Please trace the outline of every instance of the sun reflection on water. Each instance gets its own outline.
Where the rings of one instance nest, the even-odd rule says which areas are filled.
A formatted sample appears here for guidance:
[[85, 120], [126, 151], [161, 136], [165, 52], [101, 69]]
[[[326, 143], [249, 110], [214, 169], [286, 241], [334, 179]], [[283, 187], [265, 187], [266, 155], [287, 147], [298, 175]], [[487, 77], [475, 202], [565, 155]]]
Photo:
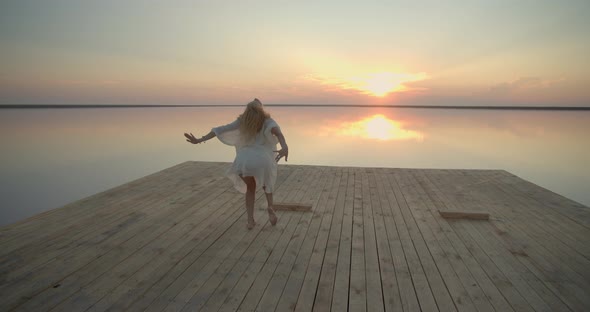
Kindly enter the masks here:
[[338, 135], [364, 138], [384, 141], [391, 140], [410, 140], [423, 141], [424, 135], [420, 132], [404, 128], [402, 123], [388, 118], [382, 114], [378, 114], [351, 122], [344, 122], [334, 128], [326, 129], [328, 133], [335, 133]]

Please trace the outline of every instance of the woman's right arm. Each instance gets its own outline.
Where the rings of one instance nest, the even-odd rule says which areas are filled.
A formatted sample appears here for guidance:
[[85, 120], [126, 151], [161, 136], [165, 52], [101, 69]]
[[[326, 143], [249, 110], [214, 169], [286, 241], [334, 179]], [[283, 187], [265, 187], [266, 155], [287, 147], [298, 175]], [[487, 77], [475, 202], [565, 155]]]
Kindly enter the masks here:
[[212, 131], [198, 139], [194, 137], [195, 136], [191, 133], [189, 134], [186, 133], [184, 134], [187, 139], [187, 141], [193, 144], [199, 144], [204, 142], [210, 139], [215, 137], [217, 135]]
[[186, 133], [184, 134], [187, 139], [187, 141], [193, 144], [199, 144], [211, 139], [224, 132], [234, 130], [239, 128], [239, 121], [237, 118], [235, 121], [229, 124], [213, 128], [212, 129], [209, 133], [205, 135], [198, 139], [194, 137], [193, 133], [188, 134]]

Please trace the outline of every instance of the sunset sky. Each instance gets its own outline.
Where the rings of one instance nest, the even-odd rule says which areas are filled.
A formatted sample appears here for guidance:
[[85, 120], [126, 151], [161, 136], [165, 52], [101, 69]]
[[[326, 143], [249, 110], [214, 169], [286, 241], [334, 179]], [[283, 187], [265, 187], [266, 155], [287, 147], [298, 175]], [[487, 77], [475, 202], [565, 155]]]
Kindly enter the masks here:
[[577, 0], [368, 1], [191, 1], [185, 0], [157, 1], [1, 0], [0, 8], [0, 104], [242, 104], [257, 96], [266, 103], [287, 104], [525, 105], [590, 106], [590, 0]]

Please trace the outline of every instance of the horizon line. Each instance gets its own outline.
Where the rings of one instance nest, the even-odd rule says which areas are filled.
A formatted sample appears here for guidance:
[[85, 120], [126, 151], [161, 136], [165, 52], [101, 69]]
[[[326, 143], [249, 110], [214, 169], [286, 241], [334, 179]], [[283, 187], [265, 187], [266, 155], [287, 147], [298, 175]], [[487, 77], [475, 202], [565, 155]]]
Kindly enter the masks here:
[[[398, 108], [421, 109], [471, 109], [494, 110], [590, 110], [590, 106], [530, 106], [514, 105], [506, 106], [484, 105], [480, 106], [472, 105], [399, 105], [347, 104], [264, 104], [264, 106], [273, 107], [349, 107], [359, 108], [361, 107], [374, 108]], [[225, 104], [221, 105], [211, 104], [172, 104], [170, 105], [158, 104], [63, 104], [0, 104], [0, 109], [66, 109], [89, 108], [171, 108], [226, 107], [242, 107], [246, 104]]]

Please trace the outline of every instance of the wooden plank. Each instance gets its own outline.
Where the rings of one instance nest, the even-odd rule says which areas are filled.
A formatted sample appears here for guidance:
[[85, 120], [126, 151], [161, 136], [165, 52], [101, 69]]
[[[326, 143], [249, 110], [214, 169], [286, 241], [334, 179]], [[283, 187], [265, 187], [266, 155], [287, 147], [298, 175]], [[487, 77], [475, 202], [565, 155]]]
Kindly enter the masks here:
[[377, 195], [371, 192], [368, 175], [374, 175], [373, 171], [369, 169], [362, 169], [361, 174], [361, 182], [363, 217], [363, 239], [365, 258], [366, 292], [366, 307], [367, 311], [385, 311], [382, 282], [376, 235], [374, 210], [377, 208], [372, 205], [376, 202], [373, 196]]
[[[494, 258], [487, 255], [491, 251], [487, 247], [479, 246], [475, 239], [474, 233], [463, 226], [464, 222], [470, 222], [465, 220], [456, 220], [449, 224], [454, 230], [460, 240], [464, 243], [466, 248], [472, 255], [486, 274], [514, 309], [518, 311], [533, 311], [531, 306], [522, 295], [527, 296], [531, 293], [529, 287], [520, 279], [516, 279], [514, 274], [508, 274], [501, 270], [504, 266], [500, 263], [493, 262]], [[448, 195], [452, 193], [448, 191], [444, 192], [444, 188], [449, 186], [449, 181], [442, 181], [440, 177], [446, 177], [448, 173], [445, 173], [440, 170], [428, 170], [428, 180], [435, 184], [434, 191], [449, 209], [459, 209], [460, 201], [450, 200]], [[501, 300], [498, 296], [494, 296], [492, 292], [488, 291], [485, 293], [493, 303]], [[478, 281], [482, 286], [485, 285], [485, 278]], [[503, 309], [496, 309], [500, 311]]]
[[[428, 206], [429, 202], [426, 198], [419, 196], [422, 190], [420, 186], [412, 180], [411, 170], [400, 170], [399, 174], [394, 175], [402, 190], [408, 206], [418, 229], [422, 236], [425, 245], [429, 252], [436, 267], [437, 271], [427, 276], [436, 282], [440, 276], [446, 288], [447, 294], [441, 291], [436, 298], [440, 309], [440, 305], [441, 299], [451, 300], [455, 308], [460, 311], [472, 311], [477, 310], [488, 311], [492, 311], [493, 309], [487, 300], [476, 307], [476, 304], [469, 295], [467, 289], [461, 279], [463, 273], [465, 274], [464, 278], [468, 280], [472, 279], [469, 273], [464, 270], [458, 273], [457, 268], [465, 269], [461, 265], [453, 248], [449, 247], [447, 242], [443, 240], [439, 240], [440, 235], [434, 234], [442, 231], [434, 224], [433, 217], [429, 212], [430, 210]], [[479, 288], [473, 290], [482, 293]]]
[[[61, 287], [54, 290], [49, 286], [53, 286], [63, 276], [67, 276], [85, 267], [90, 263], [99, 263], [101, 270], [95, 271], [99, 273], [103, 270], [109, 270], [108, 261], [109, 257], [103, 258], [98, 257], [110, 253], [115, 255], [114, 261], [125, 258], [126, 252], [132, 253], [136, 249], [140, 248], [145, 244], [139, 242], [147, 242], [153, 237], [160, 235], [168, 228], [174, 225], [174, 221], [167, 222], [162, 226], [145, 222], [142, 227], [135, 227], [133, 222], [125, 221], [124, 227], [117, 227], [113, 229], [109, 229], [105, 235], [109, 239], [105, 240], [100, 236], [96, 238], [98, 244], [80, 244], [77, 249], [67, 254], [67, 257], [54, 259], [53, 261], [31, 273], [31, 279], [26, 278], [21, 280], [22, 288], [24, 292], [32, 292], [38, 289], [45, 289], [45, 291], [61, 292], [65, 292], [70, 288], [66, 287]], [[154, 216], [162, 215], [165, 211], [160, 211], [161, 203], [165, 201], [165, 197], [160, 199], [145, 206], [144, 214], [148, 215], [150, 210], [155, 212]], [[14, 296], [18, 296], [21, 292], [16, 284], [11, 284], [13, 288], [11, 292]], [[123, 251], [117, 245], [124, 243]], [[73, 284], [74, 289], [81, 287]], [[160, 231], [153, 230], [160, 227]], [[141, 235], [145, 233], [148, 235]]]
[[338, 252], [337, 262], [334, 282], [331, 309], [333, 311], [343, 311], [348, 309], [349, 296], [351, 260], [352, 238], [353, 205], [354, 203], [354, 183], [356, 174], [352, 168], [347, 168], [349, 175], [345, 198], [343, 215]]
[[[544, 240], [551, 240], [559, 250], [557, 253], [569, 255], [563, 260], [568, 261], [572, 260], [583, 268], [589, 266], [586, 262], [590, 257], [590, 246], [584, 242], [590, 233], [589, 229], [539, 202], [533, 199], [525, 192], [519, 191], [513, 187], [519, 183], [510, 184], [502, 183], [498, 180], [493, 180], [487, 183], [510, 198], [510, 203], [513, 202], [526, 208], [516, 214], [509, 214], [515, 221], [518, 220], [518, 224], [526, 224], [534, 230], [543, 232]], [[590, 272], [587, 270], [580, 270], [580, 272]], [[584, 277], [589, 280], [589, 274]]]
[[[298, 216], [292, 216], [294, 221], [291, 228], [287, 229], [282, 233], [281, 237], [264, 263], [264, 264], [250, 288], [245, 295], [238, 308], [238, 311], [248, 311], [255, 310], [263, 296], [271, 280], [274, 273], [280, 265], [285, 254], [292, 253], [296, 251], [301, 240], [300, 237], [294, 237], [294, 233], [301, 229], [300, 219], [306, 214], [301, 214], [294, 212], [288, 212]], [[307, 194], [315, 192], [312, 186], [319, 180], [319, 172], [315, 170], [306, 169], [313, 172], [307, 172], [304, 179], [301, 180], [301, 184], [298, 191], [292, 200], [301, 201]], [[298, 238], [292, 243], [294, 238]]]
[[[229, 291], [236, 284], [242, 273], [242, 272], [246, 270], [246, 266], [242, 268], [237, 268], [237, 270], [232, 270], [226, 277], [220, 285], [209, 298], [205, 304], [200, 311], [217, 311], [222, 304], [229, 293]], [[301, 252], [297, 257], [298, 261], [301, 257]], [[285, 295], [279, 297], [282, 299], [286, 296]], [[321, 203], [317, 206], [321, 208]], [[240, 258], [240, 263], [244, 262]], [[247, 265], [251, 264], [248, 261]], [[306, 238], [310, 236], [307, 234]], [[305, 249], [302, 247], [302, 251]], [[287, 293], [288, 296], [291, 293]]]
[[461, 219], [482, 220], [489, 220], [489, 213], [478, 212], [468, 211], [450, 211], [438, 210], [439, 213], [441, 217], [448, 219]]
[[[504, 248], [503, 252], [510, 253], [520, 266], [517, 267], [519, 276], [525, 279], [531, 287], [546, 304], [553, 310], [565, 309], [564, 302], [558, 296], [558, 292], [552, 284], [552, 281], [546, 281], [543, 277], [539, 277], [538, 268], [530, 265], [527, 259], [522, 257], [528, 253], [523, 253], [519, 246], [518, 239], [514, 237], [514, 232], [498, 230], [503, 225], [500, 223], [482, 224], [481, 230], [488, 229], [486, 234], [495, 239], [499, 244], [498, 248]], [[478, 196], [470, 196], [464, 198], [469, 201], [469, 205], [480, 205], [481, 203], [477, 198]], [[516, 211], [522, 211], [523, 207], [516, 206]], [[513, 222], [511, 219], [502, 223], [508, 223]], [[477, 174], [477, 172], [473, 172], [469, 174]], [[501, 195], [496, 193], [499, 199]], [[472, 194], [477, 195], [477, 191]], [[533, 244], [535, 242], [527, 242]], [[481, 206], [485, 209], [486, 206]], [[490, 205], [489, 209], [493, 208]], [[529, 249], [527, 252], [531, 252]], [[489, 240], [493, 242], [490, 238]]]
[[[419, 210], [417, 215], [420, 215], [420, 219], [425, 221], [433, 234], [433, 237], [440, 247], [443, 256], [450, 266], [446, 269], [454, 271], [453, 278], [455, 275], [460, 284], [465, 291], [460, 290], [462, 295], [468, 296], [474, 307], [479, 311], [494, 311], [494, 308], [465, 261], [470, 255], [466, 253], [459, 253], [463, 249], [460, 239], [452, 242], [444, 232], [443, 228], [438, 221], [443, 221], [438, 218], [436, 211], [445, 206], [436, 206], [429, 194], [433, 193], [430, 189], [430, 185], [416, 179], [416, 173], [421, 170], [412, 170], [407, 172], [405, 177], [408, 182], [414, 186], [415, 194], [420, 201], [424, 205], [425, 211]], [[456, 302], [458, 309], [464, 308], [458, 298]], [[440, 270], [444, 267], [439, 259], [438, 266]], [[444, 280], [448, 286], [451, 284], [448, 277]]]
[[[235, 248], [232, 252], [225, 260], [221, 267], [215, 271], [214, 275], [196, 292], [190, 300], [183, 308], [184, 311], [217, 311], [229, 294], [229, 292], [235, 285], [251, 264], [259, 250], [262, 249], [268, 240], [272, 239], [273, 227], [266, 221], [260, 221], [262, 225], [256, 237], [248, 241], [251, 244], [240, 254], [241, 250]], [[289, 191], [283, 191], [285, 186], [275, 189], [281, 194], [285, 194]], [[259, 228], [253, 230], [248, 232], [254, 232]], [[264, 209], [262, 212], [267, 213]], [[282, 222], [286, 221], [281, 218]]]
[[[504, 311], [519, 310], [530, 311], [532, 310], [514, 288], [506, 281], [499, 282], [498, 272], [492, 270], [496, 267], [487, 261], [480, 265], [473, 251], [474, 246], [465, 243], [458, 232], [453, 229], [449, 223], [437, 218], [433, 218], [441, 227], [443, 232], [475, 279], [471, 286], [479, 285], [490, 302], [496, 311]], [[429, 196], [433, 202], [438, 207], [444, 207], [447, 209], [454, 209], [456, 208], [452, 202], [446, 201], [446, 198], [431, 181], [432, 174], [432, 170], [420, 170], [415, 172], [415, 178], [429, 186], [426, 189]], [[479, 294], [472, 295], [475, 301], [479, 300]], [[512, 299], [514, 305], [513, 309], [507, 299]], [[485, 268], [489, 268], [491, 272], [486, 273]], [[493, 284], [495, 278], [497, 283]], [[503, 288], [508, 288], [503, 292]]]
[[[395, 265], [388, 239], [387, 224], [393, 224], [393, 220], [388, 209], [387, 199], [384, 193], [381, 178], [380, 170], [376, 169], [372, 169], [372, 174], [369, 175], [369, 185], [371, 201], [371, 205], [373, 212], [375, 228], [375, 232], [379, 264], [379, 269], [381, 280], [383, 303], [385, 311], [403, 311], [402, 302], [400, 293], [399, 284], [403, 283], [410, 288], [408, 291], [413, 293], [412, 297], [413, 301], [414, 307], [418, 308], [418, 305], [409, 273], [407, 270], [407, 265], [404, 260], [398, 269], [402, 270], [402, 265], [405, 273], [398, 278], [396, 271], [397, 266]], [[400, 247], [396, 252], [397, 254], [402, 253], [401, 258], [403, 258], [403, 251]], [[410, 310], [409, 306], [406, 310]], [[401, 277], [404, 276], [403, 281]]]
[[354, 180], [352, 232], [352, 237], [350, 261], [350, 285], [348, 288], [349, 293], [348, 308], [351, 311], [367, 311], [367, 287], [365, 260], [364, 219], [365, 210], [371, 209], [367, 205], [368, 196], [362, 193], [363, 188], [361, 176], [362, 174], [358, 168], [354, 168]]
[[[342, 221], [344, 210], [344, 205], [346, 194], [346, 187], [350, 178], [349, 171], [345, 168], [341, 168], [342, 172], [342, 178], [336, 202], [335, 210], [331, 220], [331, 224], [328, 236], [328, 241], [326, 245], [324, 258], [320, 272], [320, 276], [317, 286], [316, 296], [312, 308], [315, 311], [326, 311], [330, 310], [332, 300], [332, 296], [334, 288], [334, 278], [336, 274], [336, 268], [338, 256], [338, 250], [342, 225]], [[296, 311], [304, 311], [309, 304], [307, 303], [298, 301]], [[304, 287], [307, 285], [304, 283]]]
[[[215, 288], [211, 287], [210, 289], [200, 289], [187, 303], [183, 308], [183, 311], [195, 311], [199, 310], [200, 311], [202, 307], [207, 301], [215, 289]], [[221, 276], [218, 282], [214, 285], [215, 287], [220, 283], [221, 279], [225, 277], [224, 271], [225, 270], [219, 270], [215, 271], [221, 273], [218, 275], [224, 275], [223, 277]], [[255, 254], [251, 253], [252, 259]], [[234, 261], [239, 259], [236, 258]], [[222, 303], [223, 301], [219, 302]]]
[[412, 202], [408, 202], [406, 195], [408, 191], [408, 185], [404, 182], [400, 185], [400, 180], [397, 176], [400, 174], [401, 170], [397, 170], [387, 177], [391, 180], [391, 186], [394, 190], [399, 201], [401, 213], [413, 244], [415, 246], [419, 262], [423, 268], [425, 276], [436, 301], [436, 307], [428, 309], [437, 309], [445, 311], [456, 311], [457, 309], [447, 288], [443, 279], [429, 250], [425, 240], [409, 207]]
[[[200, 238], [207, 237], [193, 230], [187, 239], [181, 241], [186, 243], [180, 244], [178, 249], [175, 248], [169, 251], [174, 257], [163, 259], [163, 261], [152, 262], [148, 265], [144, 266], [140, 271], [140, 276], [144, 274], [148, 278], [131, 278], [121, 286], [129, 291], [126, 293], [120, 292], [120, 298], [114, 301], [110, 309], [119, 310], [130, 308], [134, 310], [143, 310], [158, 296], [162, 293], [163, 289], [169, 286], [175, 280], [199, 253], [192, 250], [196, 248], [204, 249], [200, 243]], [[235, 223], [243, 213], [243, 195], [238, 193], [235, 201], [228, 206], [235, 207], [231, 209], [227, 213], [235, 215], [224, 221], [229, 227]], [[221, 231], [225, 230], [224, 224], [212, 224], [213, 227], [207, 227], [206, 231], [209, 232]], [[284, 174], [279, 174], [276, 186], [280, 188], [285, 178]], [[223, 207], [220, 207], [216, 210], [223, 211]], [[137, 280], [141, 281], [138, 286], [136, 283]], [[214, 234], [214, 238], [220, 236]], [[222, 215], [226, 215], [226, 211]]]
[[[138, 243], [131, 240], [124, 243], [131, 247], [129, 250], [130, 254], [124, 252], [114, 253], [114, 257], [105, 259], [106, 264], [115, 262], [115, 266], [106, 265], [102, 267], [110, 268], [99, 279], [94, 281], [83, 287], [72, 296], [58, 306], [59, 309], [68, 310], [74, 310], [85, 309], [100, 304], [95, 308], [98, 310], [104, 305], [109, 306], [110, 300], [102, 300], [104, 296], [111, 294], [122, 283], [148, 263], [161, 255], [163, 249], [170, 246], [176, 240], [183, 235], [184, 231], [175, 231], [172, 229], [182, 229], [182, 227], [177, 227], [178, 223], [186, 218], [187, 212], [177, 215], [172, 224], [165, 223], [161, 225], [156, 223], [152, 226], [142, 235], [136, 237], [144, 243]], [[231, 196], [219, 196], [224, 190], [212, 185], [210, 189], [206, 189], [214, 203], [208, 208], [218, 207], [229, 200]], [[123, 261], [120, 260], [118, 253], [123, 255]], [[201, 211], [205, 214], [210, 210]], [[192, 213], [188, 210], [188, 214]], [[219, 201], [214, 201], [219, 198]]]
[[[136, 296], [138, 292], [148, 286], [150, 280], [166, 272], [167, 270], [156, 270], [159, 264], [165, 261], [179, 260], [179, 249], [186, 248], [187, 251], [191, 249], [188, 242], [195, 243], [204, 239], [207, 235], [197, 238], [202, 231], [212, 231], [216, 221], [216, 216], [208, 218], [202, 213], [195, 216], [204, 222], [181, 222], [166, 233], [151, 241], [141, 248], [157, 251], [161, 256], [154, 257], [148, 262], [135, 272], [131, 271], [131, 274], [124, 274], [128, 278], [119, 285], [113, 285], [114, 289], [99, 300], [95, 306], [106, 306], [114, 304], [118, 298], [126, 295], [129, 301]], [[107, 270], [121, 270], [116, 267], [121, 266], [121, 259], [129, 254], [114, 253], [101, 257], [102, 261], [85, 267], [74, 275], [69, 276], [63, 281], [62, 286], [77, 291], [79, 287], [83, 287], [80, 291], [84, 292], [88, 291], [93, 292], [91, 284], [96, 285], [108, 278]], [[44, 303], [59, 302], [63, 295], [51, 297], [52, 292], [48, 291], [46, 295], [40, 297], [36, 300], [39, 304]], [[229, 216], [232, 212], [232, 200], [218, 208], [222, 218]], [[144, 254], [139, 250], [129, 256], [136, 257]], [[142, 286], [130, 286], [140, 282]], [[218, 201], [210, 203], [220, 205]], [[141, 262], [136, 265], [141, 265]]]
[[[219, 276], [215, 274], [224, 275], [235, 263], [237, 259], [247, 248], [257, 233], [251, 230], [247, 232], [244, 228], [245, 214], [239, 219], [217, 240], [215, 249], [211, 248], [206, 251], [209, 252], [210, 258], [201, 257], [190, 266], [166, 290], [160, 297], [160, 302], [166, 303], [164, 299], [168, 299], [168, 303], [165, 307], [164, 311], [178, 311], [186, 308], [190, 311], [199, 310], [190, 308], [189, 304], [199, 305], [202, 300], [206, 300], [206, 296], [217, 286]], [[160, 311], [162, 306], [153, 304], [148, 307], [147, 311]], [[203, 288], [210, 291], [204, 293], [199, 293]], [[234, 252], [237, 256], [231, 256]]]
[[[284, 291], [285, 285], [289, 276], [293, 271], [294, 265], [296, 260], [299, 256], [301, 246], [311, 224], [312, 214], [305, 214], [302, 218], [284, 254], [281, 259], [279, 264], [273, 273], [273, 275], [267, 286], [267, 287], [258, 304], [255, 310], [262, 311], [275, 311], [279, 300]], [[311, 202], [317, 206], [321, 191], [327, 184], [328, 175], [325, 174], [323, 169], [315, 169], [320, 172], [320, 178], [315, 180], [307, 197], [304, 202]], [[314, 183], [319, 179], [319, 184]]]
[[[549, 311], [553, 310], [543, 299], [543, 294], [547, 293], [546, 287], [540, 283], [537, 278], [516, 259], [514, 255], [504, 248], [496, 238], [494, 232], [489, 230], [485, 223], [479, 223], [477, 227], [470, 222], [463, 222], [459, 221], [453, 224], [461, 229], [464, 229], [469, 236], [489, 258], [502, 273], [518, 290], [532, 308], [537, 311]], [[442, 176], [442, 179], [438, 186], [445, 189], [451, 181], [461, 179], [460, 176], [447, 174]], [[465, 197], [460, 200], [453, 198], [454, 191], [446, 191], [452, 200], [459, 208], [463, 205], [474, 205], [473, 201], [468, 201], [468, 197]], [[562, 305], [561, 309], [565, 308]]]
[[[258, 250], [250, 250], [255, 253], [253, 260], [240, 266], [236, 274], [236, 281], [232, 281], [226, 291], [227, 293], [219, 309], [222, 311], [236, 311], [257, 277], [257, 275], [271, 255], [275, 251], [275, 247], [281, 238], [286, 236], [285, 232], [291, 232], [298, 220], [296, 219], [302, 214], [282, 212], [278, 212], [279, 220], [277, 227], [283, 227], [280, 231], [281, 235], [277, 235], [277, 232], [273, 226], [265, 234], [269, 236], [262, 248]], [[278, 193], [277, 200], [295, 198], [299, 192], [299, 188], [303, 186], [299, 182], [305, 170], [297, 169], [294, 175], [290, 177], [283, 187], [284, 191]], [[217, 311], [218, 302], [213, 310]]]
[[[528, 287], [524, 281], [518, 278], [510, 271], [503, 270], [504, 268], [503, 263], [494, 262], [495, 259], [492, 255], [491, 259], [486, 251], [484, 246], [479, 245], [477, 239], [478, 237], [476, 233], [471, 233], [472, 229], [467, 228], [463, 223], [464, 221], [453, 222], [453, 228], [457, 233], [462, 242], [476, 260], [482, 269], [514, 310], [519, 311], [535, 311], [525, 297], [531, 298], [537, 295], [530, 295], [530, 290], [525, 290], [520, 287]], [[493, 295], [493, 290], [487, 290], [486, 295], [490, 296], [492, 303], [503, 300]], [[547, 310], [544, 306], [540, 311]], [[482, 286], [491, 289], [494, 287]], [[479, 281], [480, 285], [484, 283]]]
[[[590, 262], [586, 261], [580, 264], [574, 257], [564, 256], [570, 254], [576, 255], [573, 251], [546, 232], [547, 228], [542, 226], [532, 226], [532, 224], [506, 222], [494, 226], [495, 230], [502, 232], [501, 240], [508, 250], [523, 256], [518, 258], [531, 272], [544, 282], [545, 286], [551, 290], [552, 294], [543, 296], [544, 300], [554, 298], [554, 294], [564, 301], [573, 309], [579, 309], [590, 304], [590, 300], [581, 289], [590, 288], [589, 280], [577, 272], [586, 272]], [[516, 201], [512, 194], [500, 200], [510, 199]], [[536, 208], [524, 206], [522, 211]], [[557, 299], [550, 303], [556, 305], [560, 303]], [[488, 207], [496, 209], [493, 205]]]
[[[201, 235], [194, 229], [205, 230], [211, 232], [212, 226], [211, 222], [220, 214], [223, 216], [229, 216], [228, 208], [232, 206], [231, 201], [226, 204], [222, 204], [229, 199], [234, 198], [238, 195], [230, 192], [216, 197], [204, 207], [200, 208], [192, 203], [184, 203], [191, 206], [194, 212], [191, 216], [179, 216], [178, 224], [164, 235], [146, 245], [144, 248], [155, 250], [160, 254], [168, 255], [165, 257], [156, 257], [145, 265], [114, 290], [101, 300], [92, 308], [97, 309], [96, 306], [108, 305], [119, 297], [125, 295], [130, 301], [134, 294], [147, 286], [150, 279], [159, 276], [168, 271], [168, 268], [160, 268], [154, 272], [158, 264], [165, 261], [176, 261], [180, 260], [183, 253], [178, 251], [179, 248], [186, 248], [185, 254], [192, 249], [189, 244], [195, 244], [203, 240], [208, 235]], [[142, 281], [142, 287], [132, 286], [133, 282], [126, 282], [131, 280]], [[215, 193], [210, 190], [204, 190], [212, 195]], [[92, 271], [85, 275], [92, 275]], [[221, 193], [225, 192], [222, 187]], [[220, 174], [221, 170], [217, 172]]]
[[[211, 275], [220, 264], [220, 260], [230, 253], [233, 246], [231, 242], [237, 240], [236, 236], [242, 236], [245, 231], [246, 218], [247, 218], [243, 204], [243, 198], [239, 205], [240, 217], [238, 220], [234, 220], [229, 227], [222, 227], [220, 235], [216, 238], [214, 244], [207, 248], [202, 255], [198, 252], [191, 252], [183, 265], [173, 267], [173, 274], [169, 275], [164, 287], [152, 287], [154, 292], [160, 292], [155, 295], [149, 295], [153, 299], [145, 309], [147, 311], [160, 311], [166, 308], [182, 307], [190, 299], [189, 295], [194, 291], [197, 291], [202, 285]], [[146, 302], [141, 302], [141, 309], [144, 310], [143, 306]], [[277, 225], [278, 230], [282, 225]], [[134, 309], [139, 307], [134, 304]], [[180, 293], [186, 289], [186, 293]], [[262, 196], [262, 192], [258, 195]]]
[[396, 274], [398, 280], [402, 305], [404, 311], [434, 311], [438, 310], [435, 299], [423, 268], [415, 246], [412, 241], [404, 219], [401, 212], [401, 207], [406, 205], [402, 195], [398, 188], [392, 187], [394, 180], [390, 180], [389, 177], [394, 170], [388, 170], [380, 175], [380, 183], [388, 200], [383, 205], [386, 216], [386, 226]]
[[[318, 290], [321, 273], [328, 246], [329, 236], [331, 232], [331, 225], [338, 205], [343, 205], [344, 199], [344, 192], [347, 180], [343, 172], [340, 168], [334, 168], [336, 177], [328, 199], [326, 210], [321, 220], [320, 227], [306, 271], [304, 279], [295, 306], [295, 311], [312, 311]], [[292, 305], [288, 305], [288, 308], [291, 309]], [[279, 301], [279, 307], [281, 306]]]
[[[306, 292], [303, 284], [308, 274], [319, 279], [319, 271], [317, 269], [321, 262], [317, 261], [318, 257], [313, 257], [321, 251], [323, 253], [325, 242], [328, 235], [322, 235], [322, 229], [323, 219], [333, 211], [340, 181], [341, 173], [333, 168], [326, 168], [325, 174], [328, 179], [328, 183], [322, 192], [316, 210], [313, 214], [309, 228], [300, 251], [287, 281], [276, 308], [277, 311], [292, 311], [296, 309], [298, 300], [307, 301], [311, 301], [310, 310], [317, 289], [313, 288], [313, 292]], [[327, 233], [327, 229], [324, 233]]]
[[284, 203], [278, 202], [280, 203], [274, 203], [273, 206], [275, 210], [297, 211], [303, 212], [307, 212], [311, 211], [312, 207], [312, 205], [311, 204], [297, 203]]
[[[534, 244], [530, 247], [543, 254], [547, 259], [557, 263], [560, 268], [567, 269], [573, 280], [579, 280], [581, 287], [590, 287], [590, 284], [587, 284], [590, 279], [590, 259], [584, 256], [584, 251], [582, 245], [588, 245], [581, 242], [582, 237], [588, 237], [590, 230], [577, 225], [577, 233], [576, 237], [568, 235], [568, 231], [564, 227], [571, 229], [576, 226], [568, 222], [563, 222], [569, 225], [569, 227], [563, 224], [559, 227], [553, 227], [556, 221], [553, 217], [539, 218], [539, 215], [544, 215], [544, 210], [538, 205], [533, 205], [517, 193], [513, 193], [507, 192], [505, 187], [496, 182], [491, 184], [507, 194], [503, 200], [508, 200], [519, 203], [524, 209], [520, 212], [528, 222], [517, 222], [506, 224], [507, 227], [514, 228], [520, 231], [516, 233], [524, 235], [524, 239], [536, 242], [542, 241], [544, 244]], [[512, 216], [502, 211], [504, 218]]]
[[[92, 310], [103, 310], [108, 307], [109, 310], [123, 310], [138, 297], [138, 293], [140, 294], [159, 280], [179, 261], [181, 261], [190, 251], [193, 257], [199, 253], [189, 246], [199, 240], [200, 236], [198, 232], [193, 230], [185, 234], [186, 237], [178, 238], [170, 233], [164, 242], [158, 245], [150, 247], [163, 251], [166, 254], [178, 256], [171, 259], [167, 257], [157, 257], [145, 265], [131, 277], [124, 282], [106, 297], [93, 306]], [[229, 220], [229, 227], [239, 227], [235, 220], [239, 220], [243, 214], [243, 195], [227, 191], [227, 195], [231, 195], [230, 200], [225, 205], [220, 202], [211, 204], [212, 211], [207, 213], [212, 214], [207, 218], [210, 219], [221, 211], [225, 211], [221, 216], [228, 216], [232, 215]], [[239, 252], [244, 240], [247, 240], [253, 231], [249, 231], [243, 240], [238, 240], [238, 247], [234, 248], [234, 252]], [[222, 240], [224, 235], [228, 235], [227, 231], [217, 238], [217, 241]], [[199, 259], [208, 257], [202, 254]], [[142, 281], [143, 284], [137, 285], [137, 281]], [[281, 179], [279, 178], [277, 185], [280, 185]], [[211, 227], [207, 229], [211, 232]], [[219, 174], [223, 174], [220, 170]], [[201, 219], [196, 217], [193, 219]], [[209, 248], [216, 248], [212, 246]]]

